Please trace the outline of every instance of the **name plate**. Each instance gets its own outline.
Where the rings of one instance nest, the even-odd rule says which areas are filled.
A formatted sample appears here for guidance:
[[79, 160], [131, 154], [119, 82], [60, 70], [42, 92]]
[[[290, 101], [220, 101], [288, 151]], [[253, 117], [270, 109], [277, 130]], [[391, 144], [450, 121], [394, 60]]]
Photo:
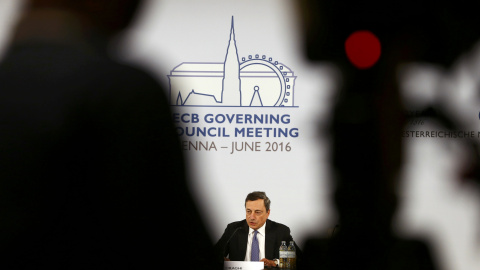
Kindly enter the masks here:
[[264, 262], [258, 261], [260, 262], [250, 261], [224, 261], [224, 270], [260, 270], [264, 269]]

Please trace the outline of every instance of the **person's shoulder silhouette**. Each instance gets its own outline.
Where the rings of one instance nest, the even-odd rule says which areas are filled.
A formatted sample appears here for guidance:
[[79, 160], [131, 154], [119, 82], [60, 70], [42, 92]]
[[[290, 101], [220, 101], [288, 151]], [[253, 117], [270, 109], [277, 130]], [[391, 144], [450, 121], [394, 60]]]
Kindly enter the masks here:
[[106, 41], [111, 35], [127, 26], [139, 1], [130, 0], [116, 1], [79, 1], [35, 0], [20, 21], [8, 50], [0, 65], [0, 113], [1, 117], [0, 190], [1, 203], [0, 214], [5, 222], [0, 223], [0, 264], [7, 269], [21, 269], [44, 266], [53, 269], [146, 269], [153, 266], [161, 266], [168, 262], [207, 265], [209, 261], [211, 241], [188, 191], [184, 161], [164, 91], [154, 78], [140, 69], [115, 62], [106, 55]]

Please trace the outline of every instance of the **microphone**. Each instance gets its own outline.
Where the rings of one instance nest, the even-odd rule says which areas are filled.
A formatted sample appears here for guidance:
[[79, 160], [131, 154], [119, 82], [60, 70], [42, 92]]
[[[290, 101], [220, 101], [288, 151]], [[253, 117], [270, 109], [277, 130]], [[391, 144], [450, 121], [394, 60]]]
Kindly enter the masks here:
[[335, 235], [335, 233], [338, 229], [339, 231], [340, 225], [336, 224], [338, 225], [334, 225], [336, 226], [334, 227], [332, 232], [331, 233], [330, 238], [333, 238]]
[[237, 232], [239, 230], [244, 228], [240, 227], [237, 227], [230, 237], [227, 241], [224, 247], [224, 249], [222, 255], [223, 256], [224, 256], [228, 245], [230, 241]]

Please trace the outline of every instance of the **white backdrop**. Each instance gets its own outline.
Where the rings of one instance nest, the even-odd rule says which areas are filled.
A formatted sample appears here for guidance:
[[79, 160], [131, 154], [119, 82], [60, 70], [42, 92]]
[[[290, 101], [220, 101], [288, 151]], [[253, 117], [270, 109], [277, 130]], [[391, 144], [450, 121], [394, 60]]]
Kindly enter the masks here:
[[[272, 202], [270, 219], [287, 225], [291, 228], [294, 239], [301, 243], [306, 236], [315, 231], [325, 230], [332, 225], [334, 216], [328, 199], [330, 192], [330, 180], [327, 161], [328, 142], [318, 133], [321, 124], [327, 120], [333, 101], [332, 90], [334, 74], [327, 66], [314, 66], [306, 63], [301, 53], [299, 32], [290, 1], [150, 1], [141, 20], [137, 22], [129, 43], [130, 54], [127, 58], [149, 66], [161, 80], [166, 80], [170, 70], [183, 62], [223, 62], [228, 45], [232, 15], [234, 19], [236, 44], [240, 58], [255, 54], [264, 55], [287, 65], [297, 77], [295, 84], [295, 104], [299, 108], [197, 108], [185, 108], [182, 112], [204, 114], [291, 114], [290, 128], [299, 128], [299, 138], [199, 138], [200, 141], [214, 141], [223, 145], [231, 145], [231, 141], [261, 141], [265, 151], [265, 142], [290, 142], [291, 152], [244, 152], [230, 155], [230, 151], [186, 151], [192, 165], [193, 191], [200, 205], [214, 241], [220, 237], [228, 223], [245, 218], [244, 201], [247, 193], [258, 190], [265, 191]], [[229, 129], [235, 125], [226, 125]], [[242, 127], [252, 125], [236, 125]]]
[[[223, 62], [227, 48], [231, 18], [235, 16], [235, 31], [239, 57], [263, 53], [287, 65], [297, 76], [295, 87], [295, 108], [186, 108], [183, 112], [203, 114], [266, 113], [291, 115], [290, 127], [299, 129], [299, 138], [200, 138], [201, 141], [214, 141], [219, 145], [230, 145], [232, 141], [291, 142], [291, 152], [261, 152], [232, 154], [228, 151], [186, 151], [191, 167], [192, 189], [214, 241], [219, 238], [227, 223], [245, 218], [243, 203], [246, 195], [253, 190], [265, 190], [272, 201], [271, 219], [289, 226], [295, 239], [301, 246], [307, 236], [314, 232], [323, 232], [335, 222], [335, 212], [330, 201], [331, 190], [328, 157], [329, 145], [327, 136], [318, 132], [328, 121], [334, 100], [337, 75], [328, 64], [311, 65], [302, 56], [300, 37], [301, 32], [294, 13], [293, 0], [247, 0], [243, 1], [223, 0], [149, 0], [146, 4], [141, 15], [127, 36], [122, 56], [125, 60], [143, 65], [168, 87], [167, 76], [173, 68], [183, 62]], [[467, 270], [480, 269], [479, 220], [480, 197], [477, 186], [460, 185], [455, 173], [461, 164], [464, 153], [458, 141], [452, 140], [410, 138], [405, 140], [407, 155], [400, 196], [403, 200], [395, 222], [396, 230], [405, 235], [423, 235], [434, 243], [434, 253], [445, 270]], [[444, 74], [450, 74], [452, 109], [468, 115], [471, 129], [478, 130], [478, 111], [472, 116], [479, 104], [471, 104], [472, 94], [466, 91], [477, 73], [460, 73], [456, 71], [472, 68], [472, 64], [464, 59], [455, 70], [446, 71], [424, 64], [407, 68], [403, 76], [405, 83], [403, 89], [409, 100], [426, 100], [434, 98], [435, 94], [427, 95], [425, 89], [435, 92], [435, 84]], [[15, 20], [17, 0], [0, 0], [0, 51], [4, 48], [10, 24]], [[433, 128], [429, 122], [421, 128]], [[476, 59], [474, 55], [466, 55], [467, 59]], [[233, 125], [223, 125], [229, 129]]]

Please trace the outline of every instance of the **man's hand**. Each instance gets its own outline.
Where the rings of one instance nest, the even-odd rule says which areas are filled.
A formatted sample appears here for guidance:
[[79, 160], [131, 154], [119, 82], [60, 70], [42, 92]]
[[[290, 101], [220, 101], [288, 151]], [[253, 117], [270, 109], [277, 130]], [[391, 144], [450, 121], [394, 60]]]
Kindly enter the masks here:
[[259, 261], [263, 261], [265, 266], [269, 266], [274, 267], [276, 266], [276, 264], [274, 260], [269, 260], [265, 258], [264, 258]]

